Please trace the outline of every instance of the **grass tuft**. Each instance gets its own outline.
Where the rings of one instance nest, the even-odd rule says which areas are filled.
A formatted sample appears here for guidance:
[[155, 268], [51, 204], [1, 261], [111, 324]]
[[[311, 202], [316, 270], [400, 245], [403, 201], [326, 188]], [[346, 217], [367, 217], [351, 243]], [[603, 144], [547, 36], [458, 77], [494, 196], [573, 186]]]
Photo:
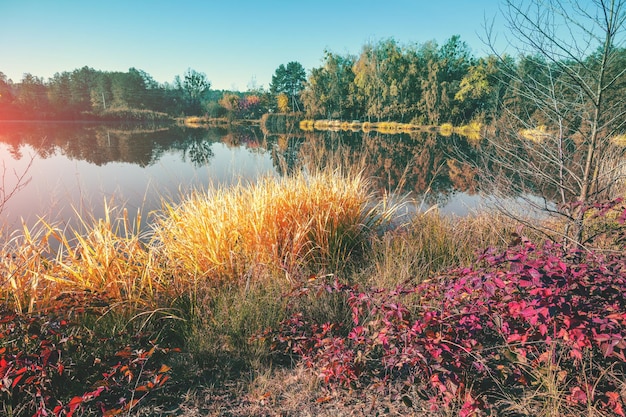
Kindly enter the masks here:
[[349, 178], [337, 172], [331, 173], [301, 174], [285, 179], [265, 178], [254, 185], [239, 185], [226, 189], [212, 188], [206, 191], [196, 191], [179, 206], [167, 206], [155, 232], [163, 254], [171, 269], [178, 271], [192, 282], [198, 279], [207, 279], [216, 283], [227, 282], [245, 282], [266, 272], [282, 273], [289, 282], [300, 273], [313, 265], [320, 270], [335, 270], [363, 245], [377, 226], [389, 218], [389, 210], [379, 207], [369, 208], [372, 198], [367, 189], [366, 181], [358, 175]]

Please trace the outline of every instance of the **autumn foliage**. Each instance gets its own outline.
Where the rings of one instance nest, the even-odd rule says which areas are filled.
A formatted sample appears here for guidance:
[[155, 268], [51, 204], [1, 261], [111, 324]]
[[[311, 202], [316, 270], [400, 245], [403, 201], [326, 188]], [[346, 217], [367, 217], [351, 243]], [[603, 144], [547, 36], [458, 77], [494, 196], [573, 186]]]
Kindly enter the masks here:
[[163, 387], [169, 379], [170, 367], [164, 364], [163, 360], [172, 349], [160, 347], [155, 340], [156, 334], [149, 331], [132, 333], [127, 329], [112, 335], [106, 335], [89, 329], [84, 323], [90, 319], [101, 317], [109, 302], [91, 292], [60, 295], [54, 309], [37, 313], [21, 313], [5, 308], [0, 309], [0, 397], [3, 416], [67, 416], [93, 414], [108, 416], [127, 414], [143, 402], [147, 394]]
[[[364, 289], [337, 281], [315, 284], [300, 290], [299, 295], [315, 293], [320, 297], [342, 296], [352, 319], [344, 322], [320, 322], [298, 309], [275, 329], [266, 332], [262, 338], [270, 340], [273, 350], [297, 356], [306, 366], [316, 370], [330, 388], [348, 387], [389, 393], [408, 404], [419, 398], [428, 401], [431, 410], [456, 408], [461, 416], [474, 416], [490, 410], [498, 414], [539, 415], [538, 407], [546, 407], [549, 390], [554, 388], [560, 394], [555, 408], [575, 413], [592, 408], [601, 412], [625, 416], [624, 378], [626, 374], [626, 255], [621, 252], [602, 253], [565, 248], [549, 242], [542, 246], [520, 237], [505, 251], [488, 250], [481, 254], [474, 265], [453, 270], [435, 279], [416, 285], [408, 283], [393, 289]], [[622, 208], [614, 225], [624, 225], [626, 211]]]

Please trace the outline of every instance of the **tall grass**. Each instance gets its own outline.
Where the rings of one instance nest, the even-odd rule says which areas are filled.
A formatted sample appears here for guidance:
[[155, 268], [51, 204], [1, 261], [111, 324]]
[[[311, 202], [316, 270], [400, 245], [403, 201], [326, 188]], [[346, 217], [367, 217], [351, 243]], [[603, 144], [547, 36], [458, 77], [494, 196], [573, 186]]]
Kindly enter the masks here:
[[379, 205], [371, 207], [372, 199], [365, 180], [360, 175], [346, 176], [336, 172], [308, 174], [301, 173], [284, 179], [265, 178], [253, 185], [238, 185], [227, 189], [211, 188], [206, 191], [196, 191], [179, 205], [167, 207], [156, 228], [156, 236], [170, 269], [177, 271], [177, 275], [193, 279], [207, 279], [214, 282], [234, 281], [245, 282], [266, 272], [283, 274], [289, 282], [315, 264], [315, 270], [336, 270], [365, 244], [369, 235], [391, 215], [390, 210]]
[[137, 308], [158, 306], [161, 299], [193, 290], [200, 279], [211, 285], [225, 282], [239, 284], [263, 277], [279, 277], [288, 283], [301, 278], [303, 274], [340, 270], [365, 249], [372, 233], [389, 219], [393, 211], [383, 203], [375, 205], [366, 180], [360, 175], [345, 175], [335, 172], [299, 174], [291, 178], [264, 178], [256, 184], [195, 191], [179, 205], [165, 204], [150, 236], [139, 231], [142, 215], [130, 219], [127, 212], [106, 206], [103, 219], [79, 218], [83, 231], [63, 230], [42, 220], [32, 230], [26, 227], [4, 246], [0, 268], [5, 279], [0, 293], [5, 302], [15, 305], [21, 311], [28, 311], [51, 304], [56, 296], [64, 292], [79, 291], [97, 292]]
[[2, 298], [20, 311], [31, 312], [38, 308], [46, 308], [55, 303], [55, 298], [65, 292], [86, 291], [100, 293], [111, 299], [124, 303], [131, 303], [135, 305], [151, 305], [162, 286], [163, 272], [154, 258], [154, 254], [143, 241], [144, 237], [140, 231], [141, 217], [140, 213], [133, 219], [129, 218], [127, 211], [109, 207], [105, 202], [104, 219], [88, 219], [77, 216], [82, 224], [82, 230], [62, 230], [42, 219], [31, 229], [24, 226], [22, 232], [5, 245], [3, 252], [3, 261], [0, 267], [7, 280], [0, 293]]
[[[165, 309], [175, 309], [179, 319], [171, 328], [188, 355], [179, 365], [176, 377], [181, 381], [220, 383], [234, 375], [260, 375], [266, 380], [271, 377], [267, 346], [250, 339], [267, 327], [275, 326], [292, 311], [303, 311], [319, 323], [351, 321], [351, 310], [343, 298], [336, 295], [315, 296], [305, 292], [309, 282], [330, 275], [368, 287], [391, 288], [405, 282], [416, 283], [434, 277], [449, 268], [475, 263], [477, 251], [489, 247], [508, 247], [520, 226], [494, 212], [460, 218], [442, 216], [434, 210], [419, 214], [397, 229], [384, 229], [397, 208], [375, 198], [364, 176], [335, 169], [311, 173], [301, 173], [288, 178], [263, 178], [256, 183], [194, 191], [179, 204], [164, 203], [149, 234], [140, 231], [141, 215], [131, 216], [124, 210], [106, 206], [103, 219], [82, 218], [81, 230], [64, 230], [42, 220], [34, 229], [24, 228], [1, 249], [0, 268], [0, 301], [21, 312], [31, 312], [54, 306], [59, 298], [70, 292], [98, 293], [117, 303], [122, 317], [109, 318], [110, 326], [123, 326], [127, 317], [150, 317]], [[524, 407], [537, 411], [537, 415], [554, 415], [567, 410], [562, 404], [566, 383], [554, 369], [549, 368], [536, 379], [543, 381], [532, 397], [525, 399]], [[522, 412], [515, 402], [520, 396], [501, 399], [514, 412]], [[285, 371], [280, 369], [275, 389], [284, 388]], [[309, 396], [324, 396], [313, 383]], [[273, 400], [281, 396], [281, 391], [273, 393]]]
[[476, 259], [477, 251], [490, 247], [505, 248], [514, 238], [514, 234], [518, 225], [497, 212], [486, 212], [462, 217], [441, 215], [438, 210], [432, 209], [425, 212], [416, 214], [405, 227], [389, 231], [382, 236], [373, 240], [371, 264], [361, 272], [361, 280], [369, 286], [391, 288], [406, 282], [419, 283], [436, 275], [447, 269], [462, 265], [469, 265]]

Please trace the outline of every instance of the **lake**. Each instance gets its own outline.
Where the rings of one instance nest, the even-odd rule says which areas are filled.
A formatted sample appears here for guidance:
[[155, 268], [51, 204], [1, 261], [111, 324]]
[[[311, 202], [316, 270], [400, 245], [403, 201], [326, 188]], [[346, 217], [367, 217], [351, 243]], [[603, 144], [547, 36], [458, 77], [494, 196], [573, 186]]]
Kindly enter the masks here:
[[443, 137], [433, 132], [388, 135], [371, 132], [303, 132], [299, 130], [283, 135], [266, 134], [254, 127], [232, 129], [183, 127], [175, 125], [163, 126], [111, 125], [67, 123], [36, 123], [16, 122], [0, 124], [0, 170], [2, 191], [0, 201], [13, 190], [22, 174], [24, 186], [8, 199], [1, 209], [1, 225], [8, 231], [19, 229], [22, 221], [31, 226], [41, 217], [62, 227], [78, 227], [77, 218], [103, 217], [105, 206], [127, 209], [131, 217], [141, 210], [145, 222], [155, 210], [160, 209], [164, 201], [175, 204], [194, 187], [206, 188], [210, 184], [225, 186], [241, 181], [253, 181], [261, 175], [283, 176], [300, 169], [310, 170], [319, 165], [353, 166], [364, 171], [377, 191], [390, 191], [413, 198], [424, 208], [437, 204], [442, 212], [464, 215], [484, 201], [478, 195], [477, 176], [470, 164], [460, 162], [457, 154], [472, 155], [472, 144], [461, 137]]

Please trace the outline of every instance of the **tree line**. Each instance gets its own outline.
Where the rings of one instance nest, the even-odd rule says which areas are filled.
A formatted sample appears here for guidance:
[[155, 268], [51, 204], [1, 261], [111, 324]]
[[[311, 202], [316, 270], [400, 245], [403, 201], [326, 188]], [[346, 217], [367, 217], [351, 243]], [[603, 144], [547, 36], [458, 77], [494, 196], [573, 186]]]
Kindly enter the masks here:
[[269, 111], [267, 93], [261, 90], [249, 91], [244, 93], [212, 90], [211, 83], [205, 73], [189, 69], [181, 76], [176, 76], [173, 82], [161, 84], [157, 82], [146, 72], [132, 67], [126, 72], [107, 72], [86, 67], [56, 74], [48, 80], [26, 73], [20, 81], [15, 83], [0, 71], [0, 119], [63, 120], [89, 120], [163, 118], [196, 115], [206, 115], [213, 117], [257, 118], [263, 113]]
[[[478, 58], [473, 55], [466, 43], [456, 35], [440, 46], [433, 42], [403, 46], [393, 39], [365, 45], [359, 55], [325, 53], [322, 66], [312, 69], [301, 95], [302, 104], [309, 117], [346, 120], [391, 121], [432, 125], [444, 123], [463, 124], [473, 121], [492, 123], [505, 115], [532, 121], [536, 126], [546, 124], [545, 103], [536, 100], [527, 90], [528, 86], [557, 86], [556, 96], [575, 102], [578, 91], [567, 81], [574, 61], [571, 57], [555, 61], [539, 53], [521, 54], [517, 57], [493, 54]], [[626, 48], [613, 48], [605, 76], [615, 80], [605, 94], [615, 114], [624, 114], [626, 107], [621, 99], [626, 91]], [[599, 67], [603, 56], [601, 47], [575, 62], [580, 68], [591, 69]]]
[[[105, 72], [86, 67], [56, 74], [48, 80], [26, 73], [20, 82], [14, 83], [0, 72], [0, 119], [86, 119], [114, 117], [131, 117], [134, 113], [125, 113], [120, 110], [142, 110], [173, 116], [201, 115], [234, 119], [258, 118], [266, 112], [300, 112], [313, 119], [392, 121], [430, 125], [449, 123], [457, 125], [475, 121], [490, 123], [506, 115], [533, 121], [537, 125], [545, 124], [544, 105], [529, 97], [525, 88], [531, 85], [541, 86], [552, 83], [561, 89], [556, 94], [576, 100], [577, 90], [568, 88], [567, 77], [573, 59], [566, 57], [559, 61], [550, 61], [542, 53], [522, 54], [516, 57], [493, 54], [477, 58], [456, 34], [441, 45], [433, 41], [417, 44], [402, 45], [392, 38], [364, 45], [359, 54], [341, 54], [325, 51], [322, 65], [307, 71], [296, 61], [277, 67], [268, 91], [258, 87], [245, 92], [212, 90], [207, 74], [190, 69], [170, 83], [159, 84], [145, 71], [131, 68], [126, 72]], [[622, 71], [626, 66], [626, 48], [614, 48], [608, 75], [616, 79], [611, 88], [605, 93], [606, 99], [615, 104], [614, 111], [621, 113], [625, 111], [621, 98], [626, 90], [626, 77]], [[602, 52], [600, 48], [579, 61], [577, 65], [592, 68], [601, 65]]]

